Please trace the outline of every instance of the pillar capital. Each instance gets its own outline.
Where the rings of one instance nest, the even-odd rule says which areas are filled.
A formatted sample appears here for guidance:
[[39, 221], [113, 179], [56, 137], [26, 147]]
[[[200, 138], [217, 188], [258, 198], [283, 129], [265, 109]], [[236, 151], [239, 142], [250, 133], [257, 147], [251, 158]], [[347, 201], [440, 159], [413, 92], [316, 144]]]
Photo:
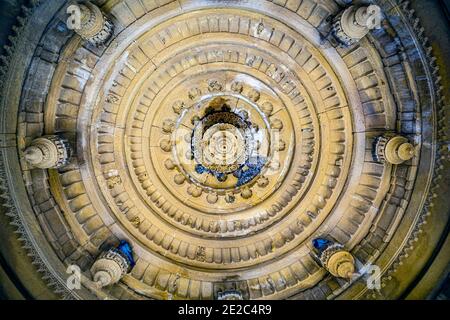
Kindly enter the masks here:
[[387, 162], [391, 164], [400, 164], [413, 158], [415, 151], [414, 145], [410, 143], [407, 138], [399, 135], [382, 135], [377, 137], [374, 141], [373, 150], [373, 156], [374, 160], [378, 162], [383, 163]]
[[34, 139], [28, 147], [24, 151], [24, 159], [32, 166], [36, 168], [46, 169], [62, 167], [68, 163], [71, 155], [71, 149], [66, 139], [56, 135], [47, 135]]
[[313, 246], [317, 249], [319, 253], [318, 257], [323, 267], [331, 274], [336, 277], [350, 279], [354, 276], [355, 272], [355, 260], [351, 253], [344, 249], [343, 245], [326, 239], [321, 238], [313, 239]]
[[108, 251], [102, 252], [94, 263], [91, 268], [92, 279], [96, 285], [100, 288], [117, 283], [121, 278], [131, 270], [135, 263], [132, 254], [131, 246], [126, 241], [122, 240], [117, 247], [110, 248]]

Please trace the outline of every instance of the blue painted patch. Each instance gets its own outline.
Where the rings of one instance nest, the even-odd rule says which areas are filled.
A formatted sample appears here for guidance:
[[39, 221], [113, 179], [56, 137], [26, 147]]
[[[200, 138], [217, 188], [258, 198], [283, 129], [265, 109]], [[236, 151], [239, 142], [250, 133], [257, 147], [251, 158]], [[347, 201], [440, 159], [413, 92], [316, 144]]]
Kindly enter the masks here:
[[202, 174], [208, 171], [208, 169], [206, 169], [203, 165], [199, 164], [198, 163], [195, 167], [195, 171], [199, 174]]
[[127, 241], [123, 240], [121, 240], [119, 244], [116, 248], [128, 261], [130, 265], [131, 269], [135, 264], [135, 263], [132, 252], [132, 249], [130, 245]]
[[220, 172], [215, 171], [204, 167], [203, 165], [199, 164], [198, 163], [195, 167], [195, 171], [199, 174], [208, 173], [214, 176], [215, 176], [218, 181], [223, 182], [227, 179], [227, 174]]
[[312, 240], [312, 243], [315, 248], [321, 252], [325, 250], [328, 246], [332, 244], [332, 242], [326, 239], [322, 238], [317, 238]]
[[257, 158], [250, 159], [246, 161], [246, 163], [237, 169], [234, 174], [238, 179], [237, 184], [236, 182], [236, 187], [238, 187], [250, 181], [259, 174], [262, 168], [265, 164], [266, 163], [266, 159], [262, 157], [255, 157]]
[[[259, 174], [262, 168], [266, 164], [266, 159], [262, 157], [257, 157], [248, 160], [235, 171], [231, 173], [238, 179], [236, 186], [236, 188], [250, 181]], [[199, 174], [208, 173], [214, 176], [218, 181], [222, 182], [226, 181], [227, 177], [226, 173], [219, 172], [206, 168], [200, 164], [195, 165], [195, 171]]]
[[218, 181], [221, 182], [222, 182], [226, 181], [227, 177], [227, 174], [223, 173], [213, 172], [213, 173]]

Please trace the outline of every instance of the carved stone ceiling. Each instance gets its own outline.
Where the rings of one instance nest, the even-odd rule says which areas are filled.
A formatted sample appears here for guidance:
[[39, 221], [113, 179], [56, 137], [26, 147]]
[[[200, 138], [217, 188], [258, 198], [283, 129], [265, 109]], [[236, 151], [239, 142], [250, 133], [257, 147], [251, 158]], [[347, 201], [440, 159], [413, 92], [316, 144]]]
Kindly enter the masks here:
[[[65, 27], [67, 2], [45, 1], [35, 8], [24, 30], [16, 48], [24, 61], [8, 74], [24, 84], [2, 83], [8, 93], [2, 118], [5, 140], [17, 138], [15, 147], [2, 150], [2, 161], [7, 179], [21, 182], [6, 184], [13, 206], [12, 214], [38, 263], [60, 292], [71, 298], [172, 299], [212, 299], [225, 290], [239, 290], [246, 299], [287, 299], [374, 298], [396, 296], [396, 269], [408, 258], [427, 214], [428, 194], [435, 172], [438, 107], [440, 102], [433, 65], [423, 39], [406, 7], [393, 0], [376, 1], [385, 16], [381, 27], [349, 47], [341, 46], [330, 38], [331, 18], [342, 10], [342, 2], [303, 0], [263, 1], [113, 0], [96, 2], [114, 24], [114, 36], [104, 45], [96, 48]], [[354, 255], [359, 268], [373, 263], [381, 267], [383, 289], [379, 292], [368, 290], [362, 277], [347, 281], [330, 276], [314, 257], [312, 239], [325, 236], [345, 246]], [[124, 238], [132, 245], [136, 266], [116, 285], [98, 290], [88, 285], [89, 269], [100, 251]], [[60, 134], [68, 139], [74, 153], [69, 164], [58, 169], [44, 170], [30, 167], [22, 153], [32, 140], [46, 134]], [[398, 166], [374, 161], [372, 151], [374, 139], [384, 133], [402, 134], [415, 146], [414, 157]], [[65, 289], [66, 266], [77, 263], [83, 270], [83, 290], [69, 292]]]

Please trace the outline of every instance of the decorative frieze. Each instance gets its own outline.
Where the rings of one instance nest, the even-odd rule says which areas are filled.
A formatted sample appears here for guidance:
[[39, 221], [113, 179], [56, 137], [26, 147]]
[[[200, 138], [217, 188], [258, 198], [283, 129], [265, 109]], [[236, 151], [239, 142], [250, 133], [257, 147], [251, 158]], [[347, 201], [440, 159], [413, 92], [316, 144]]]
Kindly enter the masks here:
[[77, 5], [72, 5], [68, 7], [67, 11], [70, 15], [68, 22], [68, 27], [73, 30], [85, 40], [96, 46], [106, 43], [112, 37], [114, 26], [110, 19], [95, 5], [89, 2], [83, 2]]

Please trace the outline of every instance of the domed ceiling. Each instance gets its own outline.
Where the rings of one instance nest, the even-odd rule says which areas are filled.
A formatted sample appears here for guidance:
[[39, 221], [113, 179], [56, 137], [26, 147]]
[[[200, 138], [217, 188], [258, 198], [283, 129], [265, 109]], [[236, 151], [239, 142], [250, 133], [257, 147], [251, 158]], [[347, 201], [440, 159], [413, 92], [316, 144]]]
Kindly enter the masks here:
[[[85, 30], [71, 30], [69, 1], [43, 1], [30, 10], [17, 29], [2, 78], [1, 141], [2, 191], [7, 213], [37, 269], [61, 297], [78, 299], [214, 299], [232, 294], [244, 299], [391, 299], [400, 297], [426, 263], [448, 220], [448, 212], [432, 212], [441, 174], [443, 156], [441, 150], [444, 100], [437, 67], [422, 28], [407, 4], [393, 0], [374, 1], [382, 20], [378, 28], [365, 26], [365, 33], [352, 35], [345, 18], [355, 25], [362, 19], [356, 9], [370, 5], [363, 1], [314, 0], [232, 1], [111, 0], [88, 3], [81, 10]], [[100, 255], [124, 239], [132, 250], [132, 257], [117, 283], [98, 287], [91, 277], [92, 266]], [[323, 240], [350, 254], [354, 269], [347, 277], [332, 271], [313, 240]], [[67, 268], [73, 264], [81, 267], [81, 289], [69, 290]], [[366, 270], [375, 265], [381, 271], [381, 289], [368, 289]], [[434, 231], [423, 232], [426, 222]]]

